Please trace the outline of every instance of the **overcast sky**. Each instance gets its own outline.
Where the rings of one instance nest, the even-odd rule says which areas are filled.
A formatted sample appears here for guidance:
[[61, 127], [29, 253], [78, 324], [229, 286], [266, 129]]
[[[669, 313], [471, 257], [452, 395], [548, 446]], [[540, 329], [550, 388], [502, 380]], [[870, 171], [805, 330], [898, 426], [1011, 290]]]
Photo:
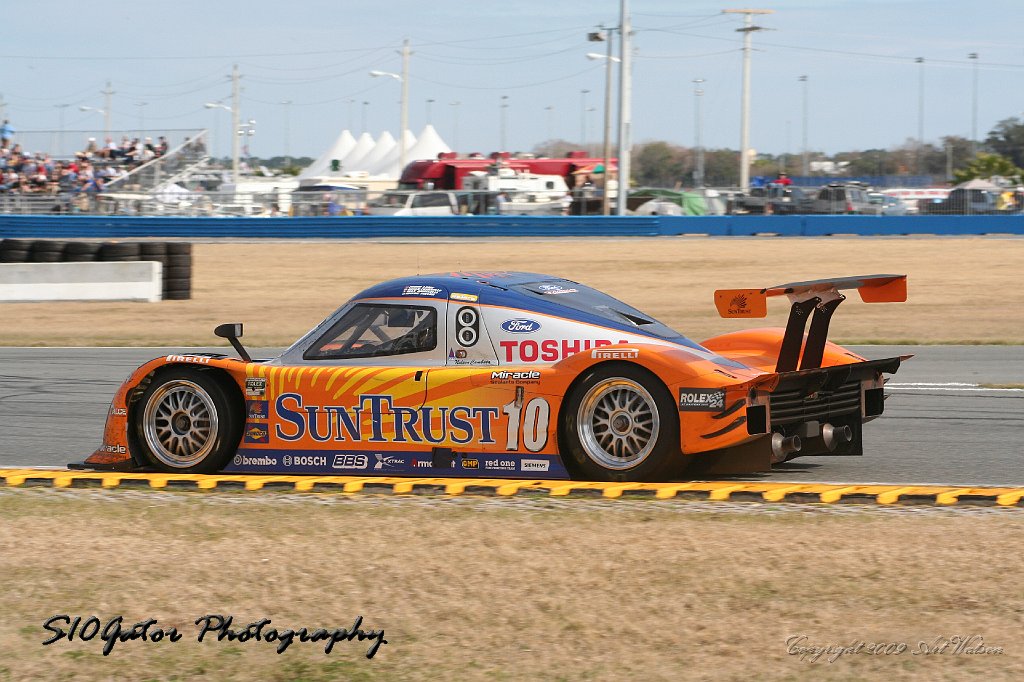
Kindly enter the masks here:
[[[447, 143], [461, 151], [491, 152], [499, 148], [502, 102], [507, 103], [506, 137], [510, 150], [526, 150], [551, 137], [595, 143], [602, 134], [604, 65], [584, 56], [605, 46], [585, 39], [598, 24], [618, 25], [619, 0], [506, 1], [312, 0], [288, 3], [277, 0], [177, 0], [173, 2], [54, 0], [5, 4], [0, 87], [7, 116], [17, 131], [56, 131], [63, 110], [65, 131], [102, 131], [103, 116], [79, 106], [103, 107], [105, 82], [111, 81], [113, 130], [212, 128], [217, 152], [227, 154], [228, 112], [203, 108], [207, 101], [231, 102], [229, 75], [235, 62], [243, 75], [242, 117], [258, 121], [251, 153], [266, 157], [282, 154], [317, 156], [347, 127], [356, 133], [398, 132], [400, 85], [395, 79], [369, 77], [369, 70], [401, 71], [401, 40], [411, 40], [409, 125], [415, 134], [430, 120]], [[762, 3], [694, 0], [631, 0], [635, 52], [633, 112], [635, 142], [659, 139], [686, 146], [694, 145], [694, 78], [703, 78], [704, 145], [713, 148], [739, 148], [742, 18], [721, 9], [755, 7], [776, 10], [755, 20], [764, 30], [753, 33], [751, 145], [759, 151], [800, 153], [804, 129], [802, 75], [807, 75], [808, 147], [826, 152], [891, 147], [918, 135], [920, 76], [924, 76], [924, 139], [934, 142], [946, 134], [971, 135], [975, 65], [977, 77], [977, 131], [980, 139], [999, 121], [1024, 112], [1024, 2], [1017, 0], [780, 0]], [[30, 147], [48, 147], [54, 135], [23, 135]]]

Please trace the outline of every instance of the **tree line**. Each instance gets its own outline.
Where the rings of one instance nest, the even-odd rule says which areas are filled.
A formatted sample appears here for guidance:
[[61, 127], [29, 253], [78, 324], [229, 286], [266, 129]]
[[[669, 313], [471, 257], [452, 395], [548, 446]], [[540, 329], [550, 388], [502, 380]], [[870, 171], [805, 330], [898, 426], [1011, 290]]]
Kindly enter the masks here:
[[[975, 143], [962, 136], [945, 136], [938, 143], [927, 143], [919, 147], [916, 140], [909, 139], [895, 148], [842, 152], [830, 156], [820, 152], [808, 152], [809, 161], [829, 161], [847, 164], [841, 174], [847, 176], [930, 176], [934, 185], [961, 182], [976, 177], [1003, 176], [1020, 185], [1024, 179], [1024, 121], [1018, 118], [1008, 118], [997, 123], [984, 140]], [[698, 150], [661, 141], [650, 141], [634, 145], [632, 157], [632, 185], [673, 188], [693, 187]], [[705, 185], [719, 187], [737, 186], [739, 182], [739, 151], [730, 149], [704, 149]], [[760, 154], [751, 164], [750, 175], [772, 177], [781, 172], [803, 176], [802, 153], [779, 155]], [[546, 141], [533, 149], [534, 154], [553, 157], [565, 156], [570, 150], [583, 149], [597, 158], [602, 154], [600, 145], [584, 145], [559, 139]], [[824, 183], [829, 178], [825, 173], [813, 173], [809, 175], [821, 175]]]

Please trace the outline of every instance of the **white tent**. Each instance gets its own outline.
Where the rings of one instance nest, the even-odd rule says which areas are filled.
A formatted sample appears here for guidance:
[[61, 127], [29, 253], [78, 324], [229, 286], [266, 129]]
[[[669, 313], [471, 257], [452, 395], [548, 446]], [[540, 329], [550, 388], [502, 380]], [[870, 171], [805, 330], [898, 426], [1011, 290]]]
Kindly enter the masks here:
[[450, 147], [445, 143], [432, 125], [427, 124], [417, 139], [416, 143], [407, 153], [407, 160], [410, 161], [416, 160], [437, 159], [439, 153], [446, 153], [451, 151]]
[[359, 165], [361, 160], [373, 149], [375, 143], [372, 137], [369, 133], [365, 132], [361, 134], [352, 150], [342, 159], [342, 163], [341, 174], [347, 174], [357, 170], [363, 170]]
[[331, 162], [336, 159], [340, 161], [356, 146], [356, 140], [346, 128], [339, 136], [332, 146], [306, 168], [302, 172], [299, 176], [300, 179], [311, 177], [324, 176], [331, 174]]
[[[397, 143], [394, 148], [386, 155], [372, 168], [366, 169], [373, 175], [386, 178], [393, 178], [397, 179], [400, 175], [401, 170], [400, 165], [401, 151]], [[407, 151], [413, 148], [416, 143], [416, 139], [410, 131], [406, 129], [404, 138], [406, 153], [406, 163], [411, 159]]]
[[360, 160], [359, 164], [359, 168], [352, 168], [352, 170], [366, 171], [368, 175], [374, 175], [374, 168], [395, 149], [397, 148], [397, 142], [389, 131], [384, 131], [378, 138], [376, 144], [373, 149]]

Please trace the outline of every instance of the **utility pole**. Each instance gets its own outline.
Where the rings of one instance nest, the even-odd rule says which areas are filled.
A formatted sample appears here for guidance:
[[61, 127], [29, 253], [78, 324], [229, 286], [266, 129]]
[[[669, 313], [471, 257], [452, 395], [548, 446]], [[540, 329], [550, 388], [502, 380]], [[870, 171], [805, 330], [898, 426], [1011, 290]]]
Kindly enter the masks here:
[[[632, 35], [628, 0], [620, 0], [620, 64], [619, 121], [618, 179], [616, 207], [616, 215], [624, 216], [626, 212], [631, 170], [631, 67]], [[606, 165], [605, 172], [605, 196], [608, 192], [608, 169]]]
[[232, 104], [231, 108], [232, 120], [231, 128], [232, 142], [232, 172], [233, 182], [237, 188], [240, 178], [240, 144], [242, 132], [240, 128], [240, 87], [239, 82], [240, 78], [237, 64], [234, 64], [232, 72]]
[[694, 120], [696, 160], [694, 176], [694, 185], [701, 188], [705, 186], [705, 181], [704, 152], [702, 144], [702, 99], [705, 92], [700, 85], [706, 81], [701, 78], [697, 78], [692, 81], [695, 85], [694, 96]]
[[111, 105], [112, 103], [111, 96], [116, 93], [111, 89], [111, 83], [108, 79], [106, 83], [106, 89], [100, 92], [105, 96], [104, 105], [104, 143], [106, 142], [106, 138], [110, 136], [111, 128]]
[[750, 164], [749, 151], [750, 115], [750, 65], [751, 37], [752, 33], [763, 28], [753, 25], [753, 15], [764, 15], [774, 13], [774, 10], [764, 9], [726, 9], [723, 13], [744, 14], [744, 27], [736, 30], [744, 34], [743, 49], [742, 91], [741, 106], [741, 127], [740, 190], [746, 192], [749, 187], [749, 168]]
[[920, 65], [919, 74], [919, 91], [918, 114], [917, 157], [916, 159], [917, 173], [919, 176], [923, 170], [923, 146], [924, 124], [924, 65], [925, 61], [923, 57], [917, 57], [914, 62]]
[[399, 156], [399, 178], [406, 167], [407, 158], [406, 137], [406, 131], [408, 127], [408, 106], [409, 60], [411, 54], [409, 40], [407, 37], [403, 42], [403, 47], [401, 52], [402, 60], [401, 87], [401, 104], [400, 127]]
[[974, 52], [968, 55], [968, 58], [972, 60], [973, 64], [972, 103], [971, 143], [970, 147], [972, 160], [976, 156], [977, 150], [977, 137], [978, 91], [978, 53]]
[[801, 75], [798, 80], [803, 83], [802, 102], [803, 125], [802, 134], [802, 176], [809, 176], [808, 127], [808, 75]]
[[604, 175], [604, 190], [602, 194], [602, 215], [606, 216], [610, 215], [610, 179], [611, 141], [611, 106], [613, 47], [613, 29], [600, 26], [598, 32], [588, 34], [588, 40], [592, 42], [607, 41], [607, 48], [605, 70], [605, 88], [603, 146], [602, 150]]

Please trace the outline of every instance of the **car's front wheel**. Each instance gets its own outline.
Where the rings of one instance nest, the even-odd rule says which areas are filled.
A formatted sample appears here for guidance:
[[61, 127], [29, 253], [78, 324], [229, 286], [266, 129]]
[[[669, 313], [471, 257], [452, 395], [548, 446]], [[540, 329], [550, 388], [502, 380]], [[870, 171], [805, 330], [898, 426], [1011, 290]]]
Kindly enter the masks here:
[[572, 468], [577, 478], [602, 481], [638, 481], [667, 480], [681, 471], [683, 463], [679, 440], [679, 421], [675, 403], [662, 383], [644, 369], [624, 364], [597, 366], [586, 373], [570, 394], [563, 413], [563, 439]]
[[238, 446], [242, 427], [241, 410], [225, 385], [207, 372], [185, 368], [167, 371], [154, 378], [141, 397], [135, 413], [137, 440], [147, 461], [162, 471], [180, 473], [213, 473], [223, 468]]

